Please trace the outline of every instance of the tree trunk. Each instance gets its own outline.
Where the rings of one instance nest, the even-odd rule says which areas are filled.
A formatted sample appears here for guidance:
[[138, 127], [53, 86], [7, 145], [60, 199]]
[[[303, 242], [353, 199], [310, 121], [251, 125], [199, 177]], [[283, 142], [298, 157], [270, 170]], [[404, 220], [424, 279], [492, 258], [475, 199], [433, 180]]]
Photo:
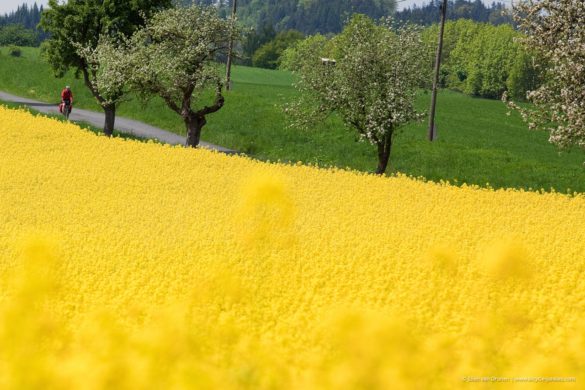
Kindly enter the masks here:
[[115, 103], [110, 105], [106, 105], [103, 107], [105, 114], [105, 118], [104, 131], [105, 135], [109, 137], [113, 135], [115, 120], [116, 107]]
[[377, 144], [378, 152], [378, 166], [376, 170], [376, 174], [380, 175], [384, 174], [387, 168], [390, 156], [392, 144], [392, 134], [386, 136]]
[[206, 120], [204, 116], [202, 117], [193, 114], [189, 114], [184, 120], [186, 125], [187, 131], [187, 137], [186, 146], [195, 148], [199, 145], [201, 134], [202, 128], [206, 125]]

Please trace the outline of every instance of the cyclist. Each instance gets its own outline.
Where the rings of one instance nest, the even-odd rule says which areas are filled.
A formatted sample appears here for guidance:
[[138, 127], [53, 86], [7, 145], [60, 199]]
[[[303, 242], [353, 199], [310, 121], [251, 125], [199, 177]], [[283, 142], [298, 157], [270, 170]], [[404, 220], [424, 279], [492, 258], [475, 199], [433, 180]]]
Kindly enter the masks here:
[[70, 113], [72, 109], [73, 99], [73, 95], [70, 86], [66, 86], [61, 93], [62, 103], [61, 101], [60, 109], [61, 113], [63, 113], [64, 107], [67, 106], [69, 107], [69, 111]]

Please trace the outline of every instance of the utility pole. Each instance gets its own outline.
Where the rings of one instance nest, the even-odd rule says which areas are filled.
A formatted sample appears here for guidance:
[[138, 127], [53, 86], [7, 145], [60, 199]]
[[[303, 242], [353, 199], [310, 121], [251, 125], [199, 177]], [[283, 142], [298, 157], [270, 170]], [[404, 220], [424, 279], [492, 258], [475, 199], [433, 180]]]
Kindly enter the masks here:
[[436, 53], [435, 70], [432, 94], [430, 114], [428, 134], [429, 141], [434, 141], [436, 133], [435, 130], [435, 120], [436, 108], [437, 92], [439, 80], [440, 69], [443, 44], [444, 28], [445, 24], [447, 7], [447, 0], [443, 0], [441, 7], [441, 20], [437, 52]]
[[[226, 68], [226, 88], [228, 91], [231, 90], [231, 69], [232, 65], [233, 49], [234, 42], [232, 36], [230, 36], [227, 61]], [[235, 25], [237, 9], [237, 0], [232, 0], [232, 26]]]

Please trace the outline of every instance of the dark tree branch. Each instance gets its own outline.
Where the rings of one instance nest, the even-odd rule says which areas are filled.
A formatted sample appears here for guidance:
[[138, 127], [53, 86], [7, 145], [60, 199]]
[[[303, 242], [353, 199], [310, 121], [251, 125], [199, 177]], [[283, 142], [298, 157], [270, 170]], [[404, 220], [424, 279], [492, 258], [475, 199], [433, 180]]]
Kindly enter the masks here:
[[200, 110], [195, 113], [199, 117], [204, 117], [209, 114], [214, 113], [218, 111], [223, 107], [225, 103], [225, 99], [222, 93], [222, 83], [218, 80], [216, 90], [216, 96], [215, 103], [211, 106], [207, 106]]
[[87, 68], [87, 64], [84, 64], [81, 68], [82, 73], [84, 78], [84, 82], [87, 87], [89, 88], [92, 93], [92, 94], [100, 104], [101, 104], [105, 103], [105, 99], [101, 96], [95, 87], [90, 79], [90, 77]]
[[174, 111], [180, 115], [182, 115], [182, 111], [181, 107], [179, 107], [171, 97], [165, 94], [161, 93], [159, 93], [165, 102], [168, 106], [170, 108]]

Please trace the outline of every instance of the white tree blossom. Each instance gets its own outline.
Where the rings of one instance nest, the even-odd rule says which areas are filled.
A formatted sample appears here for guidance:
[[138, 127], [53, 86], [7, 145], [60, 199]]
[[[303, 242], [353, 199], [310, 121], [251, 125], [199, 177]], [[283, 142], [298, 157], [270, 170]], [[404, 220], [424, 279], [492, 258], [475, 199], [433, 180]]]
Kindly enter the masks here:
[[84, 46], [78, 43], [73, 42], [72, 44], [76, 49], [77, 54], [86, 62], [88, 71], [92, 76], [89, 80], [92, 91], [99, 91], [100, 98], [99, 102], [102, 107], [116, 105], [126, 99], [127, 85], [128, 76], [127, 71], [130, 65], [129, 58], [123, 51], [119, 50], [120, 43], [107, 36], [101, 35], [97, 46]]
[[[301, 76], [296, 86], [301, 93], [301, 99], [285, 109], [293, 117], [293, 126], [309, 128], [312, 123], [334, 112], [338, 114], [347, 126], [356, 130], [361, 138], [376, 146], [378, 154], [378, 166], [376, 172], [382, 174], [387, 168], [394, 134], [399, 127], [412, 121], [422, 119], [423, 113], [417, 112], [414, 106], [417, 91], [429, 75], [430, 65], [430, 52], [421, 40], [420, 31], [412, 26], [403, 26], [394, 31], [390, 26], [390, 21], [379, 26], [366, 16], [356, 14], [340, 35], [329, 41], [321, 36], [312, 37], [296, 46], [296, 53], [287, 53], [286, 58], [290, 66]], [[325, 56], [336, 61], [321, 61]]]
[[547, 65], [545, 80], [541, 88], [528, 92], [527, 98], [535, 105], [531, 108], [522, 108], [512, 102], [508, 102], [509, 106], [518, 110], [531, 129], [544, 129], [550, 131], [550, 141], [560, 147], [566, 148], [576, 145], [585, 149], [585, 0], [528, 0], [518, 4], [514, 10], [514, 16], [525, 36], [521, 41], [526, 47], [538, 52]]
[[[215, 7], [193, 6], [186, 8], [177, 8], [161, 11], [148, 20], [145, 27], [139, 30], [127, 41], [122, 51], [110, 57], [114, 61], [120, 61], [125, 70], [124, 74], [131, 89], [146, 98], [153, 96], [160, 96], [170, 108], [182, 117], [187, 129], [187, 145], [195, 147], [199, 144], [201, 131], [207, 122], [206, 116], [219, 110], [223, 107], [225, 100], [222, 93], [223, 83], [217, 56], [227, 52], [229, 39], [238, 39], [239, 32], [234, 22], [220, 18]], [[206, 99], [208, 90], [214, 90], [213, 97]], [[113, 82], [115, 78], [113, 74], [109, 80]]]

